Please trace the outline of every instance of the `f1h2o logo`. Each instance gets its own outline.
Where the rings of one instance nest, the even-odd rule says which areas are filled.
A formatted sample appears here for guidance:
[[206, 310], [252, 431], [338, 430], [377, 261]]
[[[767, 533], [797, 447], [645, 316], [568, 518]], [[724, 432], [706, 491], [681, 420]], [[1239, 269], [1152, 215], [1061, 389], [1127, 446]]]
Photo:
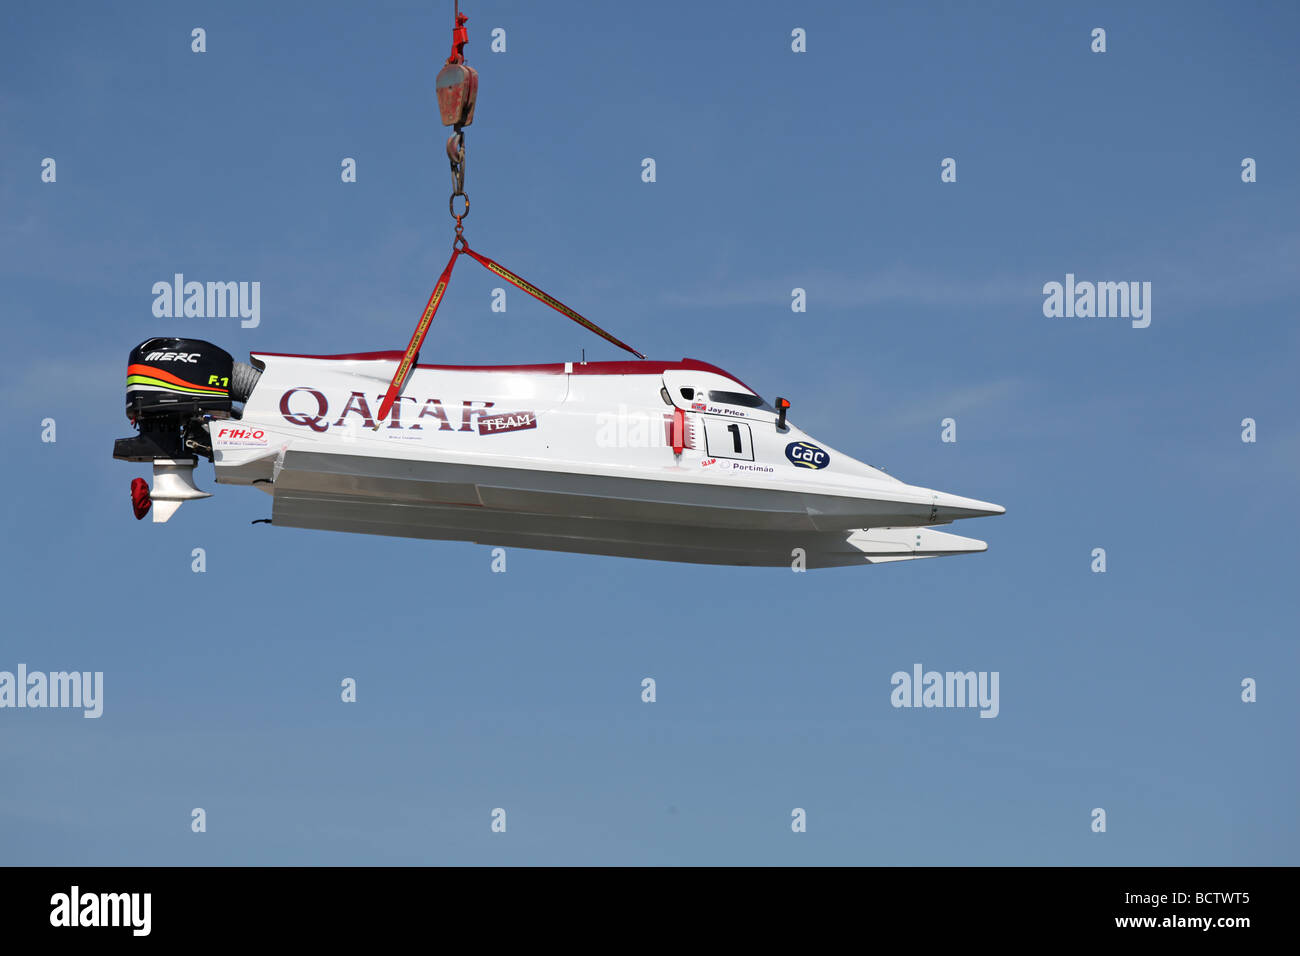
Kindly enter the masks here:
[[797, 467], [816, 469], [825, 468], [829, 463], [829, 453], [810, 442], [797, 441], [787, 444], [785, 451], [786, 457]]

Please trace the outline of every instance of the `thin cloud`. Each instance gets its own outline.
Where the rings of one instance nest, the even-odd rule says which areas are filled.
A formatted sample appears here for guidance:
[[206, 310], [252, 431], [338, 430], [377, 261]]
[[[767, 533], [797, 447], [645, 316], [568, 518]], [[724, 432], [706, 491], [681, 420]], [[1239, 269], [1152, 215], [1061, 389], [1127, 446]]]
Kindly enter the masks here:
[[1286, 298], [1300, 292], [1300, 234], [1258, 236], [1227, 221], [1220, 229], [1182, 239], [1175, 244], [1112, 254], [1105, 263], [1071, 261], [1067, 254], [1060, 262], [1044, 263], [1032, 273], [960, 276], [950, 271], [900, 266], [861, 275], [847, 275], [822, 269], [777, 277], [723, 278], [686, 289], [661, 293], [661, 303], [674, 307], [719, 308], [788, 304], [793, 288], [805, 288], [811, 305], [846, 309], [890, 305], [953, 307], [1017, 305], [1041, 308], [1044, 282], [1059, 281], [1070, 271], [1081, 279], [1152, 281], [1159, 301], [1179, 308], [1235, 305]]
[[1003, 305], [1040, 299], [1043, 278], [1000, 276], [970, 279], [904, 268], [862, 276], [847, 276], [820, 270], [795, 276], [717, 283], [699, 286], [686, 292], [665, 292], [661, 298], [665, 305], [716, 308], [762, 305], [788, 302], [793, 288], [803, 288], [816, 304], [837, 308], [852, 308], [891, 304], [951, 306], [976, 304]]
[[936, 425], [943, 417], [955, 417], [1000, 405], [1012, 400], [1023, 392], [1025, 386], [1020, 380], [1006, 379], [967, 386], [952, 390], [935, 397], [896, 408], [886, 416], [893, 429], [904, 430], [928, 424]]

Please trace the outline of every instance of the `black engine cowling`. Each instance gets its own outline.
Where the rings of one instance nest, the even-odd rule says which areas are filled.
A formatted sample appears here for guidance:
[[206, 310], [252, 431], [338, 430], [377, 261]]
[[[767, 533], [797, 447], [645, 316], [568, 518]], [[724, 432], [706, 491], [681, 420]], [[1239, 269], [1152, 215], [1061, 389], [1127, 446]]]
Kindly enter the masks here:
[[126, 399], [128, 418], [135, 421], [160, 415], [229, 414], [232, 408], [230, 386], [234, 363], [230, 354], [216, 346], [200, 340], [160, 337], [146, 340], [131, 351], [128, 362]]
[[146, 340], [132, 350], [128, 361], [126, 399], [126, 416], [140, 430], [137, 436], [115, 441], [114, 458], [135, 461], [192, 457], [194, 451], [205, 451], [207, 443], [203, 424], [206, 418], [230, 418], [233, 411], [232, 400], [243, 400], [247, 395], [231, 395], [235, 364], [229, 353], [205, 341], [171, 337], [157, 337]]

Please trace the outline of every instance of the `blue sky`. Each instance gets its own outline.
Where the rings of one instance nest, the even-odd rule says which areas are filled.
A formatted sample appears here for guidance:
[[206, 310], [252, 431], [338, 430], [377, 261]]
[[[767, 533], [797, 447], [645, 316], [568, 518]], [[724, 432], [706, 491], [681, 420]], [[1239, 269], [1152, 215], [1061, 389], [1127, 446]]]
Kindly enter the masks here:
[[[356, 4], [8, 4], [0, 34], [0, 306], [7, 348], [4, 496], [6, 624], [0, 632], [0, 669], [104, 671], [104, 713], [0, 710], [0, 862], [26, 864], [1292, 864], [1299, 863], [1295, 622], [1298, 304], [1296, 7], [1292, 4], [502, 4], [466, 2], [481, 99], [468, 139], [469, 241], [654, 358], [704, 358], [794, 405], [791, 418], [816, 437], [910, 482], [1004, 504], [1008, 514], [952, 529], [990, 542], [985, 555], [798, 574], [511, 550], [507, 574], [491, 574], [487, 547], [258, 527], [270, 499], [198, 478], [215, 496], [160, 526], [132, 520], [126, 494], [138, 467], [111, 460], [111, 440], [130, 433], [122, 411], [126, 353], [148, 335], [194, 335], [244, 358], [250, 350], [322, 353], [403, 348], [449, 250], [448, 179], [432, 82], [449, 45], [450, 2]], [[480, 364], [619, 358], [618, 350], [516, 293], [504, 315], [490, 312], [491, 275], [462, 262], [422, 355], [425, 361]], [[1000, 672], [1000, 714], [890, 707], [890, 675], [920, 662], [928, 669]], [[261, 281], [262, 321], [153, 318], [151, 285], [179, 271], [194, 279]], [[1152, 282], [1152, 323], [1044, 317], [1042, 285], [1065, 278]], [[506, 29], [506, 53], [487, 52], [491, 28]], [[357, 159], [358, 182], [340, 183], [341, 158]], [[357, 703], [339, 702], [342, 678], [358, 680]], [[1107, 53], [1089, 52], [1092, 28], [1107, 29]], [[940, 442], [942, 418], [958, 420], [958, 442]], [[790, 312], [792, 288], [807, 289], [807, 313]], [[191, 808], [206, 809], [207, 833], [190, 832]], [[939, 182], [944, 157], [957, 159], [957, 183]], [[494, 807], [507, 809], [507, 833], [489, 832]], [[193, 27], [207, 29], [207, 53], [190, 52]], [[1107, 833], [1090, 832], [1092, 808], [1107, 810]], [[807, 810], [807, 833], [790, 832], [793, 807]], [[1258, 680], [1258, 702], [1240, 701], [1244, 677]], [[40, 181], [42, 158], [57, 160], [57, 183]], [[1242, 158], [1257, 160], [1258, 182], [1241, 182]], [[793, 28], [807, 30], [807, 53], [790, 52]], [[1258, 442], [1240, 441], [1244, 417], [1257, 420]], [[1090, 572], [1095, 547], [1107, 549], [1107, 573]], [[645, 676], [657, 680], [657, 703], [640, 701]], [[656, 159], [657, 182], [641, 182], [642, 158]], [[207, 572], [190, 571], [194, 547], [206, 549]], [[57, 420], [57, 442], [40, 441], [45, 417]]]

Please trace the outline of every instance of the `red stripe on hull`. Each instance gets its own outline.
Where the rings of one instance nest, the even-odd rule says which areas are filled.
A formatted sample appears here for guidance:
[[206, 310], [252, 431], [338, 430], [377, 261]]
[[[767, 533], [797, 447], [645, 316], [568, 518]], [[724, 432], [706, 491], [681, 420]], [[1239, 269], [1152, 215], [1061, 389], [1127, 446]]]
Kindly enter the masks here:
[[[757, 394], [734, 375], [712, 364], [688, 358], [676, 362], [651, 360], [572, 363], [572, 375], [661, 375], [668, 370], [706, 371], [723, 376]], [[414, 367], [421, 369], [476, 372], [552, 374], [564, 374], [565, 363], [550, 363], [546, 364], [487, 366], [466, 366], [419, 364]], [[311, 355], [292, 353], [272, 353], [260, 352], [250, 353], [255, 357], [277, 357], [310, 359], [324, 361], [382, 361], [401, 362], [405, 352], [392, 350], [374, 352], [328, 355]]]

